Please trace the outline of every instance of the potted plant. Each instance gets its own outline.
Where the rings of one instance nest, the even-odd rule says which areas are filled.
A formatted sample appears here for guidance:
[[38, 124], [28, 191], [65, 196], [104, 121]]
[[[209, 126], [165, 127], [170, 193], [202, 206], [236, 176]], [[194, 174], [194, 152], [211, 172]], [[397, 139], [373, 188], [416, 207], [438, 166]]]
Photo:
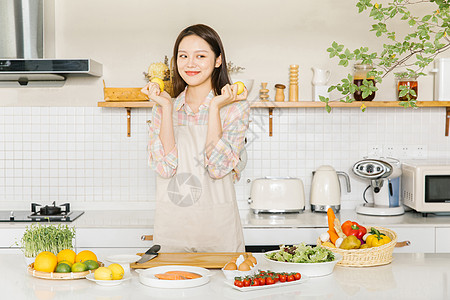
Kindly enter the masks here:
[[42, 225], [39, 223], [34, 223], [27, 227], [20, 241], [16, 243], [21, 249], [25, 256], [28, 265], [33, 262], [35, 257], [42, 251], [48, 251], [53, 253], [56, 255], [60, 251], [64, 249], [73, 249], [73, 240], [75, 236], [75, 228], [60, 224], [56, 225]]
[[[359, 13], [370, 10], [369, 16], [374, 22], [371, 29], [377, 37], [386, 37], [389, 41], [384, 43], [381, 51], [369, 52], [369, 48], [363, 46], [354, 50], [350, 50], [343, 45], [334, 42], [327, 50], [331, 59], [335, 57], [339, 58], [339, 65], [346, 67], [353, 61], [361, 64], [372, 65], [373, 69], [369, 72], [360, 85], [355, 84], [354, 77], [350, 74], [339, 83], [330, 87], [329, 92], [335, 89], [341, 93], [342, 97], [338, 99], [342, 102], [353, 102], [351, 95], [357, 92], [362, 93], [362, 99], [378, 90], [375, 84], [380, 84], [385, 76], [392, 72], [399, 78], [418, 78], [426, 75], [423, 71], [435, 59], [438, 54], [450, 49], [450, 20], [449, 1], [443, 0], [394, 0], [385, 6], [370, 0], [358, 0], [356, 4]], [[398, 89], [399, 104], [404, 107], [416, 107], [417, 87], [413, 88], [409, 85], [402, 85], [399, 82]], [[401, 36], [395, 32], [391, 25], [393, 20], [397, 21], [399, 19], [407, 25], [409, 29], [407, 33]], [[330, 98], [320, 97], [321, 102], [326, 103], [326, 108], [329, 113], [332, 108], [328, 105]], [[414, 11], [420, 11], [421, 15], [416, 15], [412, 12], [411, 7], [415, 7]], [[366, 110], [363, 104], [360, 109]], [[375, 80], [366, 80], [370, 78]]]

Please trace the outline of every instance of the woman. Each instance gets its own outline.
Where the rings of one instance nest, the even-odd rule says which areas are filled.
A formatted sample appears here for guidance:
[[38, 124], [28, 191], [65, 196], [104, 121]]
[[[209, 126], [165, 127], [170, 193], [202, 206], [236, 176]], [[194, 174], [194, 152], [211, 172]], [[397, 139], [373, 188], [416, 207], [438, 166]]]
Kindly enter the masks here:
[[246, 100], [248, 92], [245, 88], [243, 94], [237, 95], [237, 85], [230, 85], [223, 45], [217, 33], [206, 25], [199, 24], [188, 27], [181, 32], [176, 40], [173, 53], [175, 66], [173, 80], [174, 94], [178, 96], [173, 102], [167, 92], [161, 92], [158, 84], [150, 83], [142, 89], [156, 104], [152, 112], [152, 124], [150, 129], [149, 160], [151, 165], [157, 173], [155, 222], [154, 227], [154, 244], [160, 244], [162, 252], [239, 252], [244, 251], [243, 233], [237, 206], [233, 179], [239, 179], [239, 175], [235, 168], [239, 160], [239, 154], [244, 146], [244, 139], [249, 120], [249, 105]]

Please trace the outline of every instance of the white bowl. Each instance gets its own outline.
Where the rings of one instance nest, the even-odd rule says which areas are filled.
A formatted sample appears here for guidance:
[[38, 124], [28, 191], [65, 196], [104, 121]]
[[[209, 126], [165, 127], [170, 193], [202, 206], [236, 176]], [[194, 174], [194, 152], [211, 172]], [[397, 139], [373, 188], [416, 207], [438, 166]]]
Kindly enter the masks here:
[[332, 262], [312, 263], [296, 263], [275, 261], [267, 258], [265, 254], [277, 252], [280, 250], [273, 250], [275, 251], [265, 252], [264, 257], [268, 265], [270, 270], [277, 272], [298, 272], [307, 276], [312, 277], [324, 276], [332, 273], [335, 266], [342, 259], [342, 255], [334, 253], [335, 258]]
[[127, 274], [125, 274], [123, 278], [120, 280], [96, 280], [93, 273], [90, 274], [86, 275], [86, 279], [94, 282], [102, 286], [114, 286], [122, 284], [125, 281], [131, 279], [131, 275]]
[[112, 255], [107, 257], [106, 260], [112, 263], [116, 263], [121, 265], [124, 270], [125, 275], [126, 274], [130, 274], [130, 264], [135, 262], [142, 258], [140, 257], [142, 256], [136, 255], [118, 254], [120, 255]]

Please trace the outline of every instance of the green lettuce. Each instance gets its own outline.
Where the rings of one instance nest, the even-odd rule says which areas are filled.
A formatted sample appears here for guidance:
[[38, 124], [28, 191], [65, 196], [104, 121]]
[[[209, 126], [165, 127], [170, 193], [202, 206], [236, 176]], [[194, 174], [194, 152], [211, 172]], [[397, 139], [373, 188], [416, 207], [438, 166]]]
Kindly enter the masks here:
[[314, 263], [329, 262], [335, 259], [333, 252], [327, 249], [317, 246], [313, 247], [305, 244], [306, 243], [302, 243], [297, 245], [291, 246], [280, 246], [280, 250], [275, 252], [265, 254], [267, 258], [276, 261], [284, 262], [301, 263]]

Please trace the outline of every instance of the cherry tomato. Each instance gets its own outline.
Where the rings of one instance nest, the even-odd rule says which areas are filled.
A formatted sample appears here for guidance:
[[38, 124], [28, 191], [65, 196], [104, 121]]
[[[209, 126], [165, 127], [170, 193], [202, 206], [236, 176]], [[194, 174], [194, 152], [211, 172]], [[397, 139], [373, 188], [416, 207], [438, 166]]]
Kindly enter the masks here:
[[244, 286], [247, 287], [251, 285], [251, 279], [249, 278], [245, 278], [243, 281]]
[[286, 282], [286, 275], [284, 274], [279, 274], [279, 281], [282, 282]]
[[294, 281], [295, 280], [293, 275], [291, 274], [289, 275], [288, 275], [286, 279], [287, 279], [288, 282]]
[[259, 280], [258, 279], [254, 279], [253, 281], [252, 279], [251, 286], [259, 286]]
[[295, 280], [300, 280], [301, 278], [301, 274], [300, 273], [296, 273], [293, 275]]
[[275, 283], [273, 278], [269, 276], [269, 277], [266, 278], [265, 283], [267, 285], [271, 285]]
[[244, 285], [243, 281], [241, 280], [235, 280], [234, 285], [238, 287], [243, 287]]
[[259, 277], [261, 278], [258, 278], [259, 285], [261, 286], [265, 285], [265, 278], [263, 277]]
[[279, 281], [279, 277], [276, 275], [271, 277], [274, 279], [274, 283], [277, 283]]

